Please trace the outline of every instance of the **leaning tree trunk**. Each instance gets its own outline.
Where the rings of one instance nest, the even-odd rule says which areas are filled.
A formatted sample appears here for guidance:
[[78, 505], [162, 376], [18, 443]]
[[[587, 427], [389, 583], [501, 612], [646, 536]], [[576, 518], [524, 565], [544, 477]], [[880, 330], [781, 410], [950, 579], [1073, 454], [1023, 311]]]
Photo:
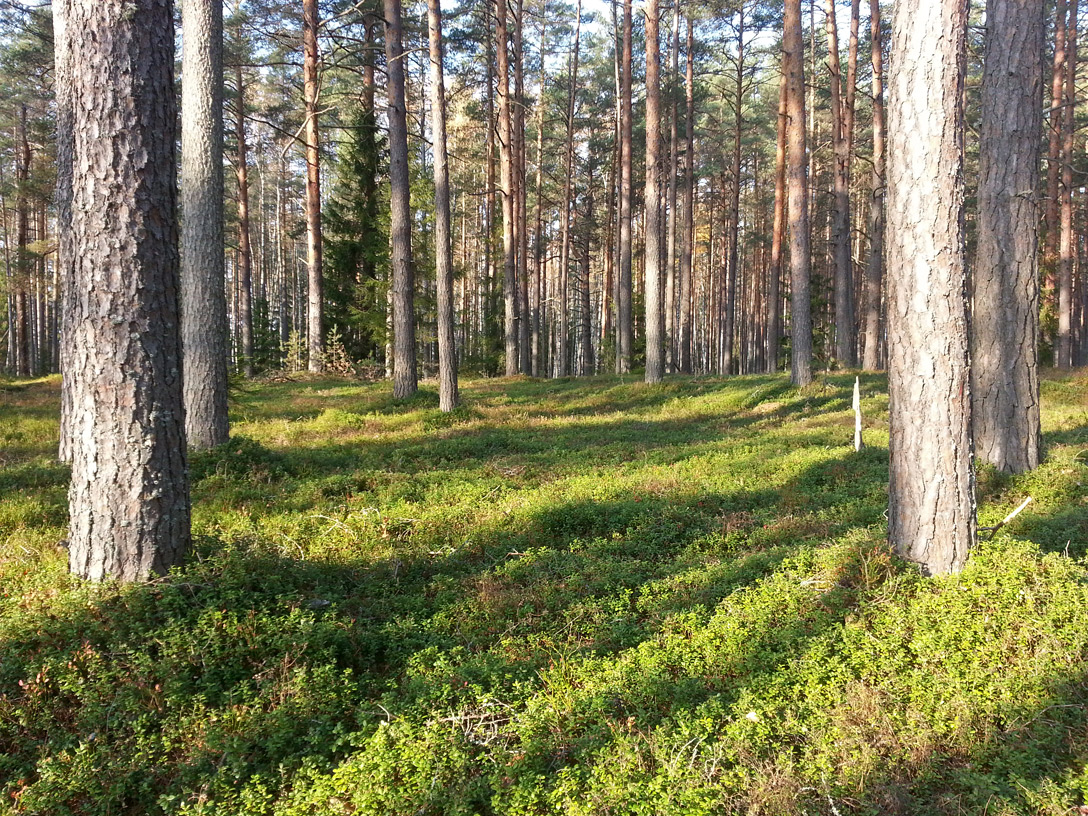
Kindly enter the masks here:
[[941, 0], [915, 7], [896, 5], [893, 25], [892, 68], [889, 80], [889, 142], [887, 214], [890, 441], [889, 540], [898, 552], [930, 574], [959, 571], [976, 536], [966, 286], [963, 177], [963, 100], [966, 17], [964, 0]]
[[324, 364], [323, 295], [320, 164], [318, 113], [319, 96], [318, 7], [317, 0], [303, 0], [304, 99], [305, 109], [305, 152], [307, 173], [306, 192], [307, 278], [307, 333], [308, 371], [321, 372]]
[[792, 357], [791, 380], [794, 385], [803, 386], [812, 381], [812, 328], [810, 294], [811, 264], [805, 114], [805, 84], [800, 0], [786, 0], [784, 21], [783, 62], [787, 85], [788, 201], [790, 246], [791, 287], [791, 327]]
[[61, 201], [70, 201], [74, 279], [65, 308], [69, 360], [63, 387], [69, 392], [72, 474], [69, 495], [69, 564], [72, 572], [84, 578], [134, 580], [165, 571], [181, 560], [189, 541], [189, 502], [182, 401], [178, 237], [176, 225], [176, 183], [173, 7], [171, 0], [62, 0], [67, 37], [61, 48], [71, 61], [70, 98], [80, 102], [72, 109], [73, 188], [59, 192]]
[[664, 375], [664, 320], [662, 294], [661, 253], [663, 232], [660, 187], [661, 142], [660, 121], [660, 104], [661, 100], [658, 33], [659, 21], [658, 0], [646, 0], [646, 177], [644, 202], [645, 214], [645, 324], [646, 354], [645, 383], [659, 383]]
[[1044, 6], [1035, 0], [988, 0], [985, 67], [982, 82], [978, 203], [979, 217], [977, 258], [975, 263], [972, 326], [972, 392], [974, 400], [975, 444], [979, 457], [1005, 472], [1020, 473], [1035, 468], [1040, 462], [1040, 413], [1037, 350], [1039, 292], [1037, 247], [1038, 203], [1033, 191], [1037, 190], [1041, 126], [1042, 60], [1045, 27]]
[[458, 390], [454, 328], [453, 272], [450, 217], [450, 197], [446, 134], [446, 108], [444, 82], [440, 0], [428, 0], [428, 21], [432, 95], [432, 139], [434, 155], [436, 269], [437, 285], [437, 308], [440, 396], [440, 410], [447, 412], [454, 410], [458, 402]]
[[228, 327], [225, 288], [223, 216], [223, 129], [222, 106], [223, 72], [222, 49], [223, 27], [222, 4], [216, 0], [183, 0], [181, 205], [182, 209], [181, 252], [181, 326], [184, 361], [183, 373], [186, 431], [189, 444], [198, 449], [222, 445], [228, 441]]

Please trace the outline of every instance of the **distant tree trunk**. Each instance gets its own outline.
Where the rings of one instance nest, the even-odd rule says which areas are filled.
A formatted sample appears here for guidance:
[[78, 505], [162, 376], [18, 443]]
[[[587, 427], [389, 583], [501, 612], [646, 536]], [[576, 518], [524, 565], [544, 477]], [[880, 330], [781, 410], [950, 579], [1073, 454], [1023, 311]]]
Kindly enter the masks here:
[[632, 208], [631, 194], [632, 174], [632, 49], [633, 28], [631, 0], [624, 0], [622, 59], [621, 71], [622, 75], [620, 145], [620, 203], [619, 226], [620, 262], [618, 274], [617, 303], [617, 343], [616, 372], [622, 374], [630, 372], [633, 343]]
[[70, 202], [74, 279], [66, 304], [70, 355], [63, 387], [70, 392], [69, 405], [80, 407], [70, 415], [72, 473], [69, 494], [69, 567], [80, 578], [134, 580], [166, 571], [183, 557], [189, 542], [189, 501], [182, 402], [178, 237], [176, 226], [176, 125], [173, 10], [171, 0], [142, 0], [134, 5], [96, 0], [62, 0], [66, 40], [60, 47], [70, 61], [70, 97], [81, 101], [72, 110], [73, 175]]
[[1045, 212], [1045, 239], [1043, 257], [1044, 275], [1043, 298], [1052, 313], [1056, 311], [1057, 278], [1060, 207], [1060, 183], [1062, 159], [1062, 138], [1064, 118], [1064, 95], [1066, 71], [1066, 35], [1068, 8], [1067, 0], [1056, 0], [1055, 42], [1051, 80], [1051, 101], [1048, 120], [1047, 196]]
[[213, 0], [183, 0], [181, 207], [181, 328], [184, 359], [183, 373], [186, 433], [189, 444], [195, 448], [208, 448], [227, 443], [229, 435], [228, 408], [228, 329], [225, 287], [223, 213], [223, 64], [222, 57], [223, 19], [222, 4]]
[[572, 242], [571, 227], [574, 194], [573, 189], [574, 132], [580, 41], [581, 0], [577, 1], [574, 39], [568, 66], [568, 92], [566, 116], [566, 133], [564, 167], [564, 189], [561, 219], [561, 249], [558, 304], [559, 314], [556, 356], [557, 356], [556, 376], [565, 378], [569, 373], [570, 349], [570, 327], [569, 268]]
[[445, 94], [444, 85], [440, 0], [428, 0], [428, 20], [432, 94], [432, 141], [434, 154], [435, 206], [435, 224], [440, 397], [440, 410], [447, 412], [454, 409], [458, 402], [458, 390], [454, 325], [452, 245], [451, 240], [449, 175], [447, 166]]
[[865, 280], [864, 299], [863, 369], [873, 371], [880, 367], [880, 321], [883, 272], [885, 173], [885, 132], [883, 86], [883, 52], [879, 0], [870, 0], [872, 85], [873, 105], [873, 162], [869, 218], [870, 252]]
[[1037, 245], [1038, 206], [1034, 193], [1038, 184], [1039, 135], [1042, 125], [1039, 101], [1042, 91], [1045, 7], [1036, 0], [988, 0], [986, 15], [986, 54], [982, 85], [978, 201], [979, 217], [978, 248], [974, 274], [971, 374], [975, 424], [975, 442], [979, 457], [1005, 472], [1020, 473], [1035, 468], [1040, 462], [1040, 417], [1037, 357], [1038, 314]]
[[416, 360], [414, 310], [414, 275], [412, 265], [411, 242], [410, 183], [409, 177], [401, 5], [400, 0], [384, 0], [388, 111], [391, 200], [391, 215], [394, 387], [394, 398], [403, 399], [416, 393], [418, 385]]
[[[59, 328], [59, 369], [66, 378], [72, 358], [68, 321], [75, 311], [67, 307], [74, 294], [75, 252], [71, 207], [73, 192], [73, 101], [71, 96], [72, 72], [70, 44], [67, 30], [68, 0], [59, 0], [52, 4], [54, 43], [54, 83], [56, 102], [56, 150], [57, 182], [56, 191], [57, 247], [56, 263], [59, 286], [60, 323]], [[61, 387], [58, 459], [63, 462], [71, 462], [71, 447], [72, 388]], [[5, 249], [9, 245], [5, 218], [4, 224]]]
[[684, 172], [682, 238], [680, 256], [680, 272], [679, 345], [678, 356], [679, 368], [682, 373], [692, 373], [693, 317], [693, 261], [695, 208], [694, 208], [694, 18], [690, 14], [687, 21], [685, 99], [686, 105], [685, 130], [685, 155]]
[[664, 320], [662, 294], [661, 255], [663, 232], [660, 189], [661, 159], [660, 104], [661, 98], [658, 33], [659, 29], [659, 13], [658, 0], [647, 0], [645, 9], [646, 22], [646, 181], [644, 202], [645, 212], [645, 284], [646, 358], [645, 381], [652, 384], [662, 381], [664, 370]]
[[245, 130], [245, 92], [241, 63], [235, 66], [235, 78], [237, 90], [235, 129], [237, 145], [237, 156], [236, 173], [238, 189], [238, 223], [239, 241], [236, 280], [238, 291], [238, 307], [237, 320], [240, 334], [242, 370], [245, 377], [252, 377], [254, 373], [253, 309], [252, 256], [249, 208], [248, 148]]
[[16, 129], [16, 152], [15, 175], [16, 186], [15, 217], [16, 250], [15, 255], [15, 323], [11, 328], [15, 341], [15, 375], [26, 377], [32, 375], [30, 307], [28, 293], [31, 275], [29, 249], [29, 205], [27, 193], [29, 184], [31, 152], [27, 134], [27, 109], [25, 104], [20, 104]]
[[[788, 126], [787, 99], [787, 80], [784, 72], [779, 84], [779, 100], [777, 126], [774, 207], [771, 253], [767, 294], [766, 373], [775, 373], [778, 369], [778, 359], [780, 342], [781, 308], [782, 251], [784, 242], [786, 207], [786, 137]], [[875, 3], [880, 0], [871, 0]]]
[[737, 45], [736, 60], [737, 72], [734, 90], [734, 124], [731, 179], [730, 188], [730, 206], [726, 227], [728, 231], [729, 252], [725, 272], [726, 279], [723, 322], [722, 373], [727, 375], [732, 373], [733, 367], [734, 326], [736, 317], [737, 285], [739, 277], [740, 240], [740, 199], [742, 156], [742, 135], [744, 126], [743, 107], [745, 56], [745, 3], [741, 0], [737, 8]]
[[516, 278], [518, 290], [518, 343], [520, 372], [525, 375], [532, 375], [531, 352], [531, 327], [529, 301], [528, 258], [527, 199], [528, 188], [525, 113], [526, 107], [524, 91], [524, 0], [517, 0], [514, 47], [515, 104], [513, 114], [513, 129], [516, 152], [516, 183], [517, 195], [515, 204], [516, 266]]
[[517, 314], [515, 224], [515, 200], [513, 164], [511, 109], [509, 82], [509, 50], [506, 0], [495, 0], [496, 26], [495, 32], [499, 111], [499, 122], [500, 182], [502, 189], [503, 223], [503, 267], [505, 376], [515, 376], [519, 371]]
[[944, 0], [919, 6], [895, 6], [889, 109], [888, 213], [890, 454], [889, 539], [898, 552], [930, 574], [961, 570], [976, 534], [966, 287], [963, 186], [963, 110], [966, 10], [963, 0]]
[[319, 372], [323, 369], [324, 357], [323, 312], [323, 285], [321, 229], [320, 167], [318, 112], [319, 90], [319, 59], [317, 33], [319, 25], [317, 0], [303, 0], [304, 97], [305, 105], [305, 151], [307, 171], [306, 198], [308, 293], [307, 301], [308, 371]]
[[681, 18], [680, 13], [680, 2], [674, 2], [670, 50], [669, 97], [669, 118], [670, 122], [668, 188], [667, 195], [668, 207], [665, 288], [665, 321], [666, 369], [671, 371], [676, 369], [677, 322], [676, 317], [676, 267], [678, 214], [677, 210], [678, 196], [679, 136], [678, 122], [679, 104], [679, 50]]
[[[545, 64], [542, 59], [540, 77], [540, 98], [537, 105], [536, 170], [535, 189], [536, 193], [535, 210], [533, 281], [532, 294], [532, 377], [540, 376], [543, 347], [541, 337], [541, 312], [544, 240], [543, 229], [543, 165], [544, 95], [547, 77]], [[542, 14], [540, 39], [541, 51], [545, 50], [546, 22]]]
[[805, 108], [805, 83], [800, 0], [786, 0], [784, 21], [783, 62], [787, 85], [788, 203], [790, 239], [791, 291], [791, 341], [792, 345], [791, 382], [797, 386], [808, 385], [812, 379], [812, 328], [810, 294], [811, 265]]
[[589, 176], [587, 184], [584, 238], [582, 245], [581, 271], [579, 288], [580, 318], [579, 324], [580, 350], [578, 372], [581, 376], [592, 375], [594, 366], [592, 331], [591, 293], [590, 287], [591, 277], [591, 248], [594, 219], [594, 182], [591, 162], [589, 166]]
[[1070, 368], [1073, 364], [1072, 308], [1073, 284], [1073, 274], [1076, 252], [1073, 218], [1073, 171], [1075, 123], [1078, 20], [1078, 0], [1070, 0], [1068, 23], [1066, 29], [1066, 71], [1062, 141], [1058, 294], [1058, 328], [1055, 349], [1055, 365], [1060, 368]]

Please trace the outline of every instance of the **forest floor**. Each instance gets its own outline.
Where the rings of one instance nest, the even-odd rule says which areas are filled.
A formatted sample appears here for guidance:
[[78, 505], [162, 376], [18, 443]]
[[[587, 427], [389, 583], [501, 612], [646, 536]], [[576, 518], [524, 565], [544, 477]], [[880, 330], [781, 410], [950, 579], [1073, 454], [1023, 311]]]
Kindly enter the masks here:
[[400, 404], [384, 386], [329, 379], [249, 385], [233, 404], [233, 442], [192, 459], [195, 547], [187, 567], [144, 586], [85, 585], [65, 575], [66, 468], [55, 462], [59, 381], [0, 382], [0, 813], [67, 814], [724, 814], [1058, 814], [1084, 812], [1088, 784], [1088, 371], [1043, 382], [1046, 463], [1033, 474], [1008, 478], [983, 467], [979, 475], [980, 525], [994, 525], [1029, 495], [1033, 503], [977, 551], [959, 576], [927, 580], [886, 551], [887, 397], [884, 377], [862, 376], [867, 448], [853, 452], [852, 375], [833, 375], [799, 391], [782, 376], [671, 379], [656, 388], [613, 377], [563, 381], [475, 380], [463, 384], [464, 408], [443, 416], [433, 387]]

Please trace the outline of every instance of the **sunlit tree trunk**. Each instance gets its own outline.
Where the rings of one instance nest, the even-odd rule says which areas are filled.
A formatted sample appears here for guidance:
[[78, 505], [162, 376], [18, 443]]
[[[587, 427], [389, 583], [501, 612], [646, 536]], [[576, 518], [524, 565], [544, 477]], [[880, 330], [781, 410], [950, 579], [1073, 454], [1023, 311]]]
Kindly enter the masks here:
[[68, 364], [63, 388], [69, 392], [72, 473], [69, 494], [69, 567], [82, 578], [135, 580], [166, 571], [183, 557], [189, 542], [189, 502], [182, 400], [176, 176], [173, 7], [170, 0], [61, 0], [65, 39], [59, 46], [71, 65], [69, 94], [80, 103], [71, 109], [72, 165], [70, 200], [73, 282], [67, 293]]
[[888, 314], [890, 443], [889, 538], [896, 551], [928, 573], [955, 572], [962, 567], [976, 535], [965, 256], [963, 172], [963, 95], [967, 5], [961, 0], [940, 0], [916, 6], [895, 6], [889, 97], [888, 218]]
[[870, 0], [871, 49], [873, 112], [873, 163], [871, 185], [869, 227], [870, 239], [870, 251], [865, 280], [863, 314], [864, 323], [862, 367], [866, 370], [877, 370], [880, 366], [880, 323], [884, 261], [885, 183], [885, 129], [882, 38], [879, 0]]
[[811, 262], [808, 189], [807, 140], [805, 120], [805, 82], [800, 0], [785, 0], [783, 63], [787, 86], [788, 201], [791, 279], [791, 339], [792, 349], [791, 382], [800, 387], [812, 381], [812, 329], [810, 295]]
[[570, 327], [569, 272], [572, 240], [571, 229], [572, 212], [574, 208], [573, 199], [574, 128], [580, 47], [581, 0], [577, 1], [574, 39], [568, 65], [568, 90], [566, 114], [566, 132], [564, 166], [564, 187], [561, 217], [561, 249], [559, 277], [557, 344], [556, 353], [557, 358], [556, 376], [564, 377], [569, 374], [570, 350]]
[[1047, 119], [1048, 127], [1047, 195], [1045, 211], [1045, 238], [1043, 256], [1044, 277], [1043, 296], [1046, 305], [1052, 313], [1056, 310], [1057, 278], [1060, 211], [1060, 185], [1062, 158], [1062, 137], [1064, 118], [1064, 95], [1066, 71], [1066, 33], [1068, 9], [1067, 0], [1056, 0], [1055, 40], [1051, 78], [1051, 101]]
[[236, 316], [240, 338], [240, 353], [243, 373], [247, 378], [254, 375], [253, 357], [254, 353], [253, 328], [253, 285], [252, 281], [253, 259], [251, 240], [249, 193], [248, 147], [245, 129], [245, 89], [240, 62], [234, 71], [237, 91], [235, 127], [237, 144], [236, 173], [238, 192], [238, 234], [239, 240], [237, 258], [238, 311]]
[[305, 152], [307, 173], [306, 192], [307, 273], [307, 301], [308, 369], [312, 372], [321, 372], [324, 360], [323, 307], [323, 273], [322, 269], [320, 161], [318, 115], [319, 95], [319, 58], [317, 34], [319, 25], [317, 0], [303, 0], [303, 59], [305, 119]]
[[622, 58], [621, 71], [622, 77], [620, 143], [620, 200], [619, 233], [620, 258], [617, 293], [617, 344], [616, 371], [621, 374], [630, 372], [633, 343], [632, 206], [631, 196], [632, 174], [632, 48], [633, 28], [631, 0], [624, 0]]
[[678, 359], [680, 372], [692, 373], [693, 322], [693, 260], [695, 217], [694, 162], [694, 18], [689, 14], [687, 23], [685, 96], [686, 111], [685, 124], [685, 148], [682, 233], [680, 256], [680, 271], [679, 348]]
[[515, 202], [510, 89], [509, 84], [509, 50], [506, 0], [495, 0], [496, 24], [495, 32], [497, 77], [498, 83], [500, 179], [503, 213], [503, 273], [505, 376], [517, 375], [519, 368], [517, 320], [516, 266], [515, 227]]
[[1073, 220], [1073, 172], [1074, 150], [1078, 24], [1078, 0], [1070, 0], [1068, 21], [1066, 31], [1065, 89], [1062, 134], [1062, 146], [1060, 200], [1060, 224], [1058, 290], [1058, 328], [1055, 346], [1055, 365], [1060, 368], [1070, 368], [1073, 364], [1072, 311], [1073, 273], [1076, 256], [1076, 250]]
[[664, 373], [664, 320], [662, 294], [661, 253], [663, 233], [660, 187], [661, 161], [660, 103], [661, 99], [658, 32], [659, 28], [659, 13], [658, 0], [647, 0], [645, 9], [646, 17], [646, 178], [644, 202], [645, 214], [645, 321], [646, 355], [645, 382], [650, 383], [660, 382]]
[[781, 301], [782, 255], [785, 233], [786, 199], [786, 139], [788, 119], [787, 108], [787, 82], [784, 72], [779, 84], [779, 99], [777, 125], [774, 206], [770, 265], [768, 270], [766, 356], [766, 373], [777, 372], [781, 327]]

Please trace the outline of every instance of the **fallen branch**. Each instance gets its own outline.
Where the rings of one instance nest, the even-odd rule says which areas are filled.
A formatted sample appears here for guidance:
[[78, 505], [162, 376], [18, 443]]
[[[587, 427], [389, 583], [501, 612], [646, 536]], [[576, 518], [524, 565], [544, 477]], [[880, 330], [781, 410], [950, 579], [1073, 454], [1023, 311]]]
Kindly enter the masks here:
[[980, 532], [990, 532], [988, 540], [992, 540], [996, 534], [998, 530], [1014, 519], [1032, 501], [1032, 497], [1029, 496], [1014, 510], [1010, 513], [998, 524], [991, 527], [984, 527], [980, 528]]

